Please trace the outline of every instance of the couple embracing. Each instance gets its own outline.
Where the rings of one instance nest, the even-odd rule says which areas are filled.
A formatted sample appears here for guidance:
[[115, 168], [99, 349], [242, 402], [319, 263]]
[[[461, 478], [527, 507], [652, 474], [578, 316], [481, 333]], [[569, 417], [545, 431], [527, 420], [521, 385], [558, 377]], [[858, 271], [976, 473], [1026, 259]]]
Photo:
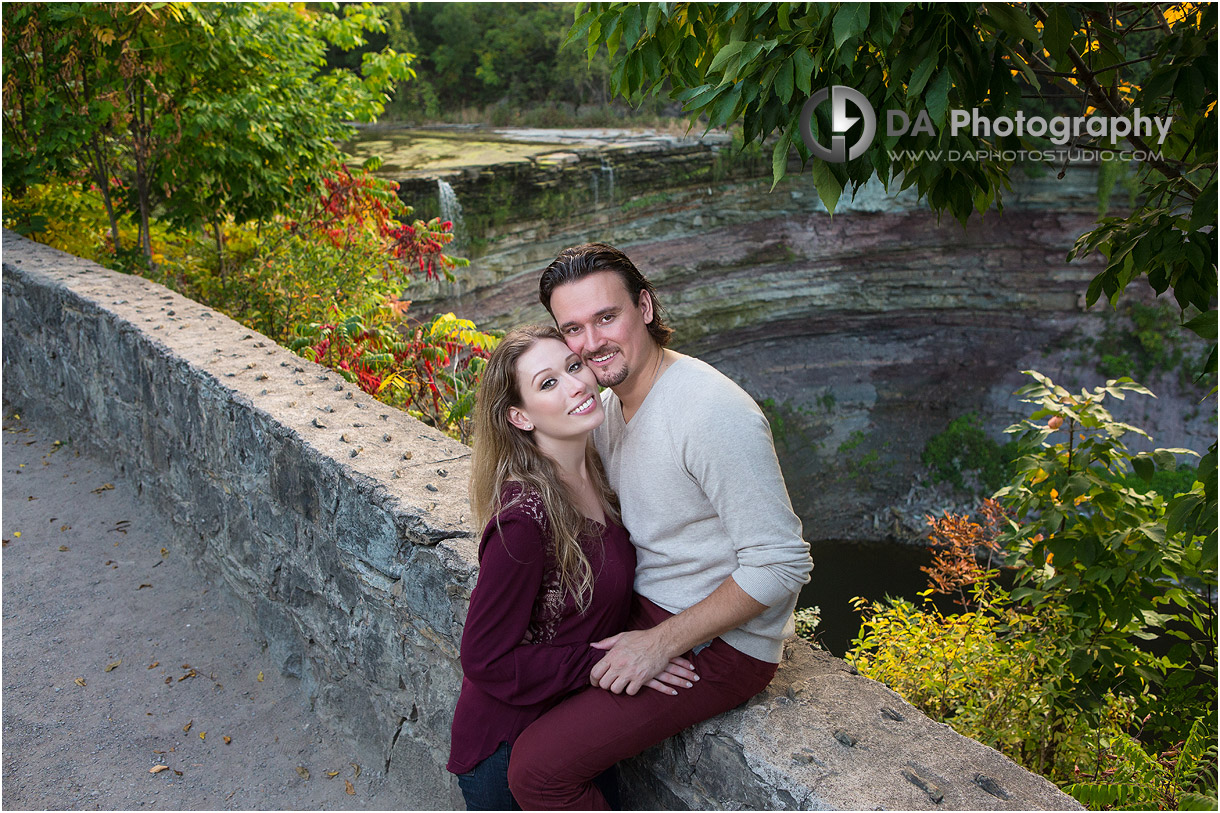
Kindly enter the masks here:
[[477, 398], [471, 500], [478, 522], [484, 525], [479, 549], [480, 569], [460, 647], [464, 678], [453, 724], [450, 762], [469, 809], [609, 809], [618, 801], [613, 765], [703, 720], [737, 706], [765, 688], [775, 674], [800, 588], [809, 578], [811, 559], [783, 482], [767, 421], [753, 400], [734, 383], [704, 362], [666, 348], [671, 334], [652, 285], [623, 253], [602, 243], [565, 249], [540, 277], [540, 299], [559, 327], [536, 325], [511, 331], [491, 355]]

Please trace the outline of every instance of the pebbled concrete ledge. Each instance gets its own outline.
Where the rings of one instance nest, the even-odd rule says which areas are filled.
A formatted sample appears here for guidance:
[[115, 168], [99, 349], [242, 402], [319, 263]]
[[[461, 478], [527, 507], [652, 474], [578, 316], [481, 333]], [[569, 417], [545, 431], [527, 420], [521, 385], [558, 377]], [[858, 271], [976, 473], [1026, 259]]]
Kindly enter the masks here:
[[[3, 238], [3, 381], [6, 400], [77, 442], [101, 451], [176, 528], [171, 544], [225, 583], [286, 674], [297, 676], [322, 719], [385, 770], [419, 809], [462, 808], [456, 784], [445, 770], [451, 714], [460, 682], [457, 648], [477, 565], [467, 504], [468, 448], [379, 403], [332, 372], [298, 357], [228, 318], [157, 285], [39, 245], [6, 231]], [[1072, 799], [997, 753], [929, 720], [882, 685], [857, 675], [851, 666], [794, 638], [774, 684], [752, 701], [655, 748], [625, 766], [627, 801], [636, 808], [752, 809], [1080, 809]]]

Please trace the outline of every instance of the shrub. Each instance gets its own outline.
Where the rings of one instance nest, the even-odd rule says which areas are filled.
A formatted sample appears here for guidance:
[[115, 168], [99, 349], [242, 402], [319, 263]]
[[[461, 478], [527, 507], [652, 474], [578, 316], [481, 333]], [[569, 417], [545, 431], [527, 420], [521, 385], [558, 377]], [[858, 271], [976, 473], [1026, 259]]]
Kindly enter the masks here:
[[1107, 766], [1089, 781], [1071, 784], [1064, 789], [1090, 808], [1181, 810], [1217, 810], [1217, 751], [1215, 743], [1215, 712], [1195, 720], [1186, 739], [1157, 755], [1148, 753], [1137, 739], [1127, 736], [1116, 738], [1106, 756]]
[[967, 492], [975, 490], [967, 481], [967, 474], [988, 494], [993, 493], [1007, 481], [1008, 469], [1015, 456], [1015, 444], [1000, 444], [990, 438], [983, 429], [981, 419], [977, 413], [969, 412], [953, 420], [944, 431], [929, 438], [920, 458], [931, 471], [933, 479], [938, 482], [948, 482], [960, 491]]
[[[1180, 449], [1132, 454], [1121, 439], [1142, 430], [1114, 421], [1103, 405], [1105, 398], [1149, 393], [1127, 378], [1073, 395], [1036, 372], [1029, 373], [1036, 381], [1018, 392], [1034, 409], [1030, 418], [1008, 429], [1021, 437], [1012, 483], [995, 495], [1005, 507], [987, 506], [979, 523], [964, 517], [928, 518], [941, 549], [928, 571], [932, 591], [955, 595], [966, 611], [951, 615], [901, 599], [856, 604], [866, 614], [849, 659], [866, 675], [885, 682], [926, 713], [1065, 785], [1089, 804], [1189, 805], [1215, 796], [1215, 754], [1201, 749], [1196, 721], [1215, 709], [1215, 558], [1186, 514], [1204, 510], [1203, 484], [1195, 482], [1176, 495], [1155, 491], [1157, 472], [1173, 472]], [[1004, 544], [1018, 573], [1011, 593], [996, 585], [996, 571], [975, 556]]]
[[1170, 497], [1151, 490], [1142, 493], [1124, 484], [1128, 470], [1149, 481], [1156, 469], [1174, 470], [1177, 454], [1195, 454], [1186, 449], [1161, 449], [1151, 453], [1132, 454], [1122, 439], [1131, 434], [1149, 437], [1140, 429], [1114, 420], [1103, 405], [1106, 398], [1151, 393], [1129, 379], [1110, 380], [1103, 386], [1073, 394], [1037, 372], [1027, 372], [1035, 380], [1017, 393], [1036, 408], [1030, 417], [1006, 431], [1020, 435], [1020, 453], [1014, 482], [996, 495], [1015, 515], [1001, 536], [1022, 576], [1012, 596], [1034, 611], [1051, 606], [1068, 614], [1072, 624], [1063, 643], [1070, 655], [1058, 702], [1064, 711], [1093, 713], [1107, 691], [1132, 695], [1152, 703], [1161, 692], [1178, 691], [1180, 701], [1206, 703], [1215, 699], [1215, 567], [1201, 538], [1168, 522], [1166, 507]]

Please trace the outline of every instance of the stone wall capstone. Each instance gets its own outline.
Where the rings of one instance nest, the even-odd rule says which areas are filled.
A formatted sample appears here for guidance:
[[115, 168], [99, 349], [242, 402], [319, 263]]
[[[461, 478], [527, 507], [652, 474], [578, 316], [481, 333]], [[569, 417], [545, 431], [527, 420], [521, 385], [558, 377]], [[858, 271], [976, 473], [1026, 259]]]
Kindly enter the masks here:
[[[445, 769], [452, 711], [461, 682], [458, 647], [478, 560], [467, 500], [469, 448], [380, 403], [324, 367], [308, 362], [224, 316], [147, 280], [111, 271], [7, 232], [3, 233], [3, 397], [19, 411], [108, 456], [148, 503], [173, 520], [173, 547], [222, 582], [285, 674], [296, 676], [320, 717], [370, 763], [387, 772], [419, 809], [462, 808], [456, 784]], [[850, 665], [793, 638], [774, 684], [748, 703], [657, 746], [623, 766], [625, 799], [634, 807], [688, 809], [1080, 809], [1072, 799], [998, 753], [928, 719], [883, 686], [858, 675]]]

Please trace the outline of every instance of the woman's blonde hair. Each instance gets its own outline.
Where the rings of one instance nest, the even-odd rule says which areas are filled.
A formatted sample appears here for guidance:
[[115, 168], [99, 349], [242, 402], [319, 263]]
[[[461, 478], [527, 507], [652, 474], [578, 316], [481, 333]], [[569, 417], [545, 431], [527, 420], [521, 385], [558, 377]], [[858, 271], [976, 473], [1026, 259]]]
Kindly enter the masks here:
[[[476, 398], [470, 500], [479, 527], [483, 527], [504, 508], [502, 488], [507, 481], [516, 481], [524, 487], [521, 496], [532, 490], [539, 494], [545, 509], [562, 588], [576, 597], [578, 607], [583, 613], [591, 599], [594, 575], [590, 563], [579, 542], [588, 522], [560, 477], [558, 465], [538, 448], [533, 432], [526, 432], [512, 425], [508, 418], [509, 408], [523, 406], [517, 367], [519, 358], [542, 339], [564, 340], [558, 330], [549, 325], [527, 325], [510, 331], [492, 353], [484, 370]], [[590, 438], [586, 450], [586, 466], [607, 517], [620, 521], [617, 498], [609, 486], [603, 467]]]

